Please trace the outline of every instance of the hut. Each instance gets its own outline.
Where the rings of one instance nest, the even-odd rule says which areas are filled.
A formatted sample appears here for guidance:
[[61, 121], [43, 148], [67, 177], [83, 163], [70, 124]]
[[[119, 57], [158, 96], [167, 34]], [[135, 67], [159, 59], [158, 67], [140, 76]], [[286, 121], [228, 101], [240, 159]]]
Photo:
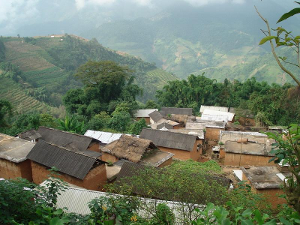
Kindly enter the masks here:
[[223, 112], [229, 112], [229, 108], [228, 107], [214, 106], [209, 106], [201, 105], [200, 110], [201, 115], [206, 109], [211, 110]]
[[7, 179], [12, 179], [20, 177], [32, 181], [32, 177], [30, 160], [26, 159], [27, 154], [31, 151], [35, 144], [31, 142], [18, 138], [10, 136], [4, 134], [0, 134], [0, 177]]
[[136, 111], [134, 115], [134, 116], [136, 119], [137, 120], [145, 119], [147, 125], [151, 124], [150, 123], [150, 117], [149, 113], [150, 114], [153, 112], [158, 111], [158, 109], [140, 109]]
[[187, 134], [170, 132], [170, 131], [157, 130], [147, 129], [143, 129], [140, 135], [140, 138], [151, 140], [160, 150], [172, 153], [174, 154], [174, 158], [185, 160], [192, 159], [196, 161], [199, 159], [202, 154], [203, 140], [201, 140], [196, 136]]
[[111, 155], [115, 157], [114, 162], [118, 161], [120, 159], [125, 159], [130, 161], [136, 163], [144, 164], [156, 167], [161, 167], [172, 164], [172, 158], [174, 154], [167, 152], [163, 152], [157, 149], [157, 147], [150, 140], [122, 135], [120, 139], [111, 143], [105, 147], [106, 153]]
[[168, 116], [172, 114], [183, 115], [192, 116], [193, 114], [192, 108], [184, 108], [168, 107], [162, 107], [160, 111], [160, 113], [164, 116]]
[[235, 114], [233, 113], [228, 112], [218, 111], [207, 109], [205, 109], [202, 114], [201, 117], [202, 120], [217, 121], [234, 122], [234, 118]]
[[242, 180], [246, 181], [250, 185], [253, 192], [264, 195], [275, 209], [278, 205], [286, 203], [286, 201], [284, 198], [280, 198], [279, 196], [285, 194], [281, 188], [286, 177], [290, 176], [290, 173], [282, 173], [274, 166], [263, 166], [261, 167], [241, 167], [242, 173]]
[[90, 137], [73, 133], [68, 132], [46, 127], [40, 126], [37, 132], [41, 135], [40, 140], [44, 140], [46, 142], [69, 149], [75, 151], [81, 151], [90, 150], [98, 152], [100, 152], [100, 141]]
[[87, 136], [97, 140], [100, 141], [101, 145], [105, 145], [109, 144], [114, 141], [118, 140], [123, 134], [121, 133], [114, 133], [101, 131], [87, 130], [84, 135], [85, 136]]
[[275, 141], [268, 138], [266, 134], [262, 134], [257, 132], [250, 132], [228, 131], [221, 131], [220, 136], [220, 143], [221, 147], [220, 154], [220, 158], [224, 158], [224, 165], [235, 166], [244, 166], [248, 165], [255, 166], [262, 166], [273, 165], [273, 162], [269, 163], [269, 160], [274, 156], [270, 153], [272, 145]]
[[105, 161], [100, 160], [101, 153], [89, 150], [77, 151], [72, 150], [46, 142], [43, 140], [39, 140], [26, 157], [31, 160], [32, 176], [34, 183], [39, 184], [48, 178], [50, 173], [49, 168], [55, 167], [58, 171], [58, 177], [67, 182], [83, 188], [94, 190], [101, 190], [106, 182], [107, 178], [106, 173]]

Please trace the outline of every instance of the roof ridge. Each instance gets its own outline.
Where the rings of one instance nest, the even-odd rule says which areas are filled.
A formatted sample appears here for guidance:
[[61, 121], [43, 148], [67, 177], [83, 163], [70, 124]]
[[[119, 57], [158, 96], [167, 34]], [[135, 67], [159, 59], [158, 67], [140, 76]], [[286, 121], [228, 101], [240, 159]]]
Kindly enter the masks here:
[[51, 130], [57, 131], [68, 134], [73, 135], [79, 136], [82, 137], [88, 138], [92, 140], [97, 140], [91, 137], [75, 133], [70, 132], [57, 129], [44, 126], [39, 126], [40, 129], [41, 127], [44, 128]]
[[[80, 151], [74, 151], [64, 147], [65, 146], [61, 146], [51, 143], [47, 142], [43, 140], [38, 140], [41, 141], [42, 141], [49, 145], [60, 148], [60, 149], [67, 150], [69, 152], [71, 152], [77, 154], [82, 155], [89, 158], [97, 159], [99, 158], [95, 157], [89, 156]], [[87, 151], [93, 151], [91, 150], [84, 150]]]

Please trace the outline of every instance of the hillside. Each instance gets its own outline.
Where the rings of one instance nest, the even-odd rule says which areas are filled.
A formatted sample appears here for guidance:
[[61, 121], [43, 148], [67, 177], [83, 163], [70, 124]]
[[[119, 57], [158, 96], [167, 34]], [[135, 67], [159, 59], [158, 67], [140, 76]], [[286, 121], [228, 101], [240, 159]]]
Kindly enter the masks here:
[[[108, 47], [130, 53], [150, 62], [155, 62], [157, 66], [182, 78], [186, 78], [189, 74], [194, 73], [198, 74], [203, 71], [207, 71], [206, 75], [211, 78], [221, 79], [227, 77], [231, 79], [238, 79], [243, 80], [253, 76], [261, 79], [261, 72], [264, 72], [264, 79], [271, 82], [276, 81], [273, 79], [268, 79], [275, 74], [281, 76], [281, 72], [276, 65], [272, 63], [273, 58], [269, 56], [269, 51], [268, 46], [258, 46], [259, 41], [263, 36], [260, 30], [264, 25], [256, 13], [254, 7], [255, 4], [267, 19], [268, 18], [273, 28], [276, 27], [274, 23], [287, 9], [283, 8], [282, 4], [275, 2], [250, 0], [243, 3], [245, 4], [223, 4], [221, 8], [216, 5], [210, 6], [195, 7], [185, 4], [176, 4], [152, 17], [133, 20], [124, 20], [102, 24], [97, 29], [93, 29], [83, 35], [90, 38], [95, 37]], [[299, 19], [295, 17], [286, 23], [279, 24], [290, 30], [299, 32]], [[247, 67], [252, 66], [263, 60], [267, 63], [263, 71], [258, 67], [251, 70]], [[271, 61], [266, 62], [266, 58]], [[272, 10], [269, 9], [271, 4]]]
[[94, 60], [98, 61], [105, 60], [111, 60], [128, 67], [135, 71], [136, 83], [144, 89], [144, 95], [139, 99], [142, 101], [153, 98], [156, 90], [164, 85], [170, 80], [178, 79], [171, 74], [159, 69], [154, 65], [143, 61], [139, 58], [131, 56], [125, 53], [113, 51], [106, 48], [99, 44], [95, 39], [89, 40], [72, 35], [58, 35], [54, 37], [18, 38], [9, 37], [1, 38], [1, 42], [5, 45], [1, 48], [4, 55], [0, 61], [2, 70], [0, 78], [2, 87], [0, 94], [0, 99], [4, 98], [12, 102], [15, 107], [19, 107], [20, 100], [13, 94], [7, 94], [18, 92], [20, 96], [22, 91], [22, 99], [27, 98], [28, 106], [21, 107], [26, 111], [30, 109], [33, 110], [40, 110], [45, 103], [55, 107], [60, 106], [62, 96], [70, 89], [80, 87], [81, 83], [74, 79], [73, 75], [78, 67], [89, 60]]

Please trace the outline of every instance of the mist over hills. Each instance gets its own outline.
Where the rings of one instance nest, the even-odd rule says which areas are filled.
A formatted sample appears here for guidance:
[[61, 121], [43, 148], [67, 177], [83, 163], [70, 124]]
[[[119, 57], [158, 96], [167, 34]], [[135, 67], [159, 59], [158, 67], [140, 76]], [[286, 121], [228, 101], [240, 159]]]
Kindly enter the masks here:
[[[259, 0], [224, 0], [204, 1], [182, 0], [164, 1], [152, 0], [126, 0], [122, 1], [114, 0], [96, 0], [90, 1], [72, 0], [58, 1], [60, 0], [46, 1], [39, 0], [23, 3], [22, 8], [14, 10], [16, 14], [0, 16], [0, 33], [6, 35], [35, 36], [66, 33], [78, 35], [90, 39], [95, 38], [104, 46], [117, 51], [125, 52], [138, 57], [180, 77], [185, 79], [190, 73], [199, 74], [206, 72], [206, 76], [220, 80], [226, 78], [244, 80], [253, 76], [260, 80], [266, 80], [270, 82], [288, 81], [274, 62], [267, 45], [258, 46], [258, 42], [263, 36], [260, 30], [265, 28], [263, 23], [255, 12], [254, 5], [258, 7], [259, 11], [270, 21], [272, 27], [278, 27], [275, 23], [281, 15], [296, 6], [293, 1]], [[299, 17], [296, 16], [279, 25], [299, 33]], [[18, 14], [20, 10], [25, 11], [26, 19], [21, 20]]]

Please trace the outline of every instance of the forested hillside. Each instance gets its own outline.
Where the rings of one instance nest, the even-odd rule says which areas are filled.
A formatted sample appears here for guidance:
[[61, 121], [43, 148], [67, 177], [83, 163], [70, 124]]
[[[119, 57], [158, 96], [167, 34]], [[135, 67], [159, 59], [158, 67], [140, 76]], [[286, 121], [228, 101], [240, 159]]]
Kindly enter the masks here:
[[[217, 4], [213, 6], [194, 7], [186, 4], [177, 4], [151, 18], [145, 18], [133, 20], [126, 20], [102, 24], [97, 29], [93, 29], [83, 35], [90, 38], [95, 37], [105, 45], [111, 48], [121, 50], [140, 57], [150, 62], [154, 62], [160, 67], [172, 73], [181, 78], [187, 78], [191, 73], [200, 74], [205, 71], [207, 77], [217, 79], [221, 82], [226, 77], [232, 80], [237, 79], [244, 81], [250, 77], [255, 77], [259, 80], [263, 80], [283, 84], [285, 79], [277, 65], [272, 63], [274, 61], [267, 46], [258, 46], [259, 40], [264, 36], [260, 30], [265, 28], [263, 23], [255, 11], [254, 4], [271, 23], [272, 27], [276, 28], [275, 22], [278, 20], [278, 15], [283, 14], [285, 10], [280, 3], [272, 1], [259, 1], [251, 0], [243, 2], [245, 4], [223, 4], [221, 8]], [[292, 30], [297, 35], [299, 21], [297, 17], [287, 23], [279, 24], [284, 26], [288, 30]]]
[[109, 60], [119, 63], [121, 65], [127, 66], [134, 71], [135, 81], [138, 85], [144, 89], [144, 94], [138, 98], [143, 101], [154, 97], [156, 90], [163, 87], [168, 81], [177, 79], [176, 77], [168, 73], [157, 68], [155, 65], [145, 62], [138, 58], [130, 56], [124, 53], [112, 51], [102, 46], [94, 39], [90, 41], [85, 39], [70, 35], [63, 35], [53, 37], [21, 38], [5, 37], [0, 40], [0, 70], [1, 87], [0, 98], [5, 99], [11, 102], [15, 110], [18, 108], [21, 112], [28, 110], [39, 110], [44, 107], [45, 103], [53, 107], [58, 107], [62, 102], [62, 96], [70, 89], [81, 87], [81, 83], [75, 79], [73, 75], [79, 66], [90, 60], [98, 61]]

